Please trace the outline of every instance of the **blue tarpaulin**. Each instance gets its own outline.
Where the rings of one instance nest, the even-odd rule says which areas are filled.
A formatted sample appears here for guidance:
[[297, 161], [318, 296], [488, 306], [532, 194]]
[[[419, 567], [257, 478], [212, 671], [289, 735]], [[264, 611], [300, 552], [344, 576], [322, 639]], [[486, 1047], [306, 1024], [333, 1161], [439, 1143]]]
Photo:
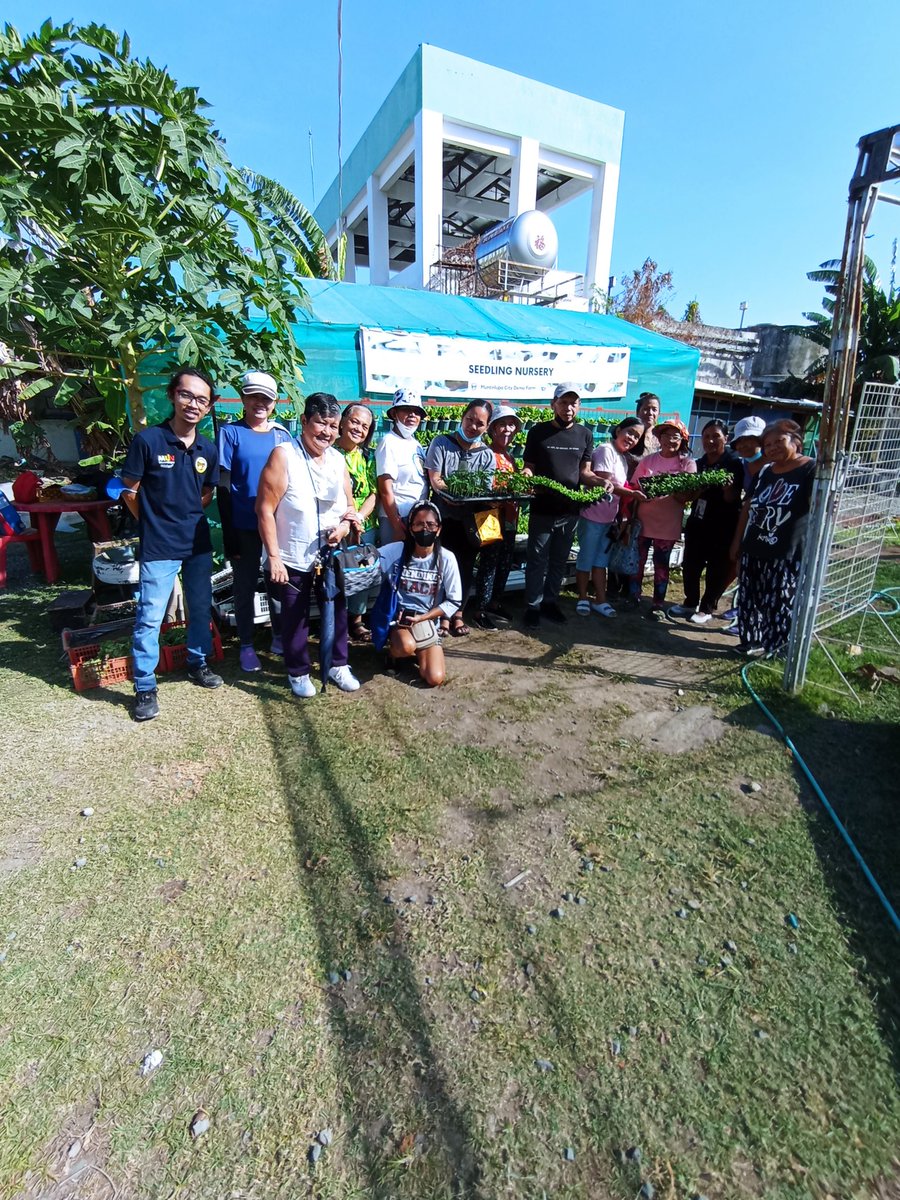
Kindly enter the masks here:
[[[699, 356], [697, 349], [611, 316], [406, 289], [315, 280], [305, 282], [312, 309], [294, 327], [296, 341], [305, 354], [304, 392], [326, 391], [345, 401], [365, 397], [359, 341], [359, 327], [508, 341], [623, 347], [630, 349], [629, 380], [625, 397], [601, 401], [602, 411], [631, 413], [640, 391], [657, 392], [664, 413], [678, 413], [686, 423], [689, 417]], [[387, 397], [371, 395], [370, 400], [382, 403]]]

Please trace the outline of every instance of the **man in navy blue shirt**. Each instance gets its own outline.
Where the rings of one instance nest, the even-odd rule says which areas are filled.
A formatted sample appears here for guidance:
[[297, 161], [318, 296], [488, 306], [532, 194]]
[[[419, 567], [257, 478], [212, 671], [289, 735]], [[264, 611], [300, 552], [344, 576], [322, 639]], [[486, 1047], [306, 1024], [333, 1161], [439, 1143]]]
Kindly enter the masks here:
[[197, 433], [197, 426], [210, 411], [215, 392], [210, 378], [196, 368], [184, 368], [173, 376], [166, 390], [174, 410], [169, 420], [135, 434], [121, 473], [128, 489], [122, 497], [139, 524], [140, 595], [136, 616], [133, 646], [135, 698], [134, 718], [138, 721], [154, 719], [159, 711], [155, 670], [159, 657], [159, 634], [176, 577], [181, 569], [187, 611], [187, 665], [189, 677], [200, 686], [217, 689], [224, 681], [207, 666], [206, 659], [212, 648], [210, 627], [212, 556], [210, 532], [204, 509], [212, 499], [218, 478], [218, 456], [214, 444]]

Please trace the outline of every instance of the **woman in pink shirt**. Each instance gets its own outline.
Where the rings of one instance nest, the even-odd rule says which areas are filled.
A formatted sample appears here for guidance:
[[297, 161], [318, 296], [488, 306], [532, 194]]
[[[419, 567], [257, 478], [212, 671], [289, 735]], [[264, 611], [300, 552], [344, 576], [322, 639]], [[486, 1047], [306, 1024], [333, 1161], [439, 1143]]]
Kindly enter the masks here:
[[[666, 620], [664, 604], [669, 580], [669, 564], [672, 550], [682, 534], [683, 516], [686, 501], [673, 496], [665, 496], [655, 500], [642, 500], [639, 505], [639, 516], [642, 526], [639, 542], [639, 564], [637, 573], [631, 578], [631, 600], [635, 606], [639, 601], [646, 559], [652, 547], [654, 572], [653, 603], [649, 616], [656, 620]], [[640, 481], [646, 477], [666, 473], [696, 472], [696, 465], [690, 454], [687, 428], [676, 418], [667, 420], [656, 426], [654, 432], [660, 444], [660, 450], [642, 459], [635, 470], [632, 479], [633, 486], [640, 486]]]

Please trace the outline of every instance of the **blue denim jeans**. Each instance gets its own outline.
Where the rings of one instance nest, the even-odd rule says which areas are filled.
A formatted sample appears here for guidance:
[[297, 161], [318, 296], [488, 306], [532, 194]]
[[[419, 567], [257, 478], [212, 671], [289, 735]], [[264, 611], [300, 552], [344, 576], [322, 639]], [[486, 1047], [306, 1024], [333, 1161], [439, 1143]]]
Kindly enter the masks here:
[[210, 628], [212, 552], [180, 560], [164, 560], [140, 562], [140, 591], [133, 637], [134, 685], [138, 693], [156, 688], [155, 670], [159, 659], [159, 634], [176, 576], [181, 568], [185, 603], [188, 614], [186, 637], [188, 650], [186, 667], [193, 669], [204, 664], [212, 646]]

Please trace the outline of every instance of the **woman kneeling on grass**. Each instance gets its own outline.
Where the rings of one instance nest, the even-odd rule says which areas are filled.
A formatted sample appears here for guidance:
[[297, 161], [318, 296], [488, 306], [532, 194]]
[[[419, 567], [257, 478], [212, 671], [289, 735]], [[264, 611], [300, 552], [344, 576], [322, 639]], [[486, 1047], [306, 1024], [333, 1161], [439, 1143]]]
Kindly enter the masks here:
[[388, 633], [388, 660], [414, 657], [422, 679], [430, 687], [440, 686], [445, 678], [444, 654], [435, 622], [453, 616], [460, 608], [462, 601], [460, 574], [455, 556], [440, 545], [441, 519], [437, 508], [429, 502], [414, 505], [408, 516], [408, 531], [404, 542], [381, 547], [380, 553], [384, 575], [393, 584], [398, 596], [397, 616]]

